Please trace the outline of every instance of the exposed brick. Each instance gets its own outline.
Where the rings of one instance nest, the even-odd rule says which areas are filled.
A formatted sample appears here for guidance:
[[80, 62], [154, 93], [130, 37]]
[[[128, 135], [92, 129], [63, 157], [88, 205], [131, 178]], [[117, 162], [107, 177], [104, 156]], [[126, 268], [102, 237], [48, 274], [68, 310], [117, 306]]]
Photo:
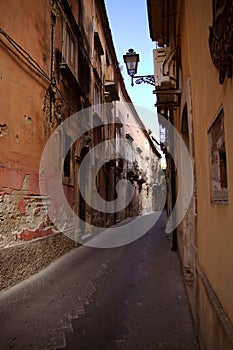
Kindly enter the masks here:
[[[9, 194], [2, 194], [0, 197], [0, 219], [2, 223], [0, 226], [0, 233], [4, 239], [1, 242], [1, 247], [4, 248], [18, 244], [20, 240], [27, 241], [40, 237], [47, 236], [53, 232], [51, 228], [52, 226], [51, 222], [47, 214], [47, 208], [44, 204], [40, 196], [32, 194], [27, 194], [25, 188], [18, 191], [14, 190]], [[25, 185], [26, 181], [23, 182]]]
[[33, 231], [34, 230], [24, 229], [19, 235], [20, 240], [29, 241], [36, 238], [47, 236], [52, 234], [53, 232], [51, 228], [44, 230], [41, 227], [37, 229]]

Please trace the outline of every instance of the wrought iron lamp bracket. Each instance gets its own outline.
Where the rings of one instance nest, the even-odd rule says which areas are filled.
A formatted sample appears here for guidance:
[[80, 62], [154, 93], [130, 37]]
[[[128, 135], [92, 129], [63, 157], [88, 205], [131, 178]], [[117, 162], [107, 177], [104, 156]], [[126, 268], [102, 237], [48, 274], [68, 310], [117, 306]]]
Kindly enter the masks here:
[[135, 85], [134, 84], [133, 79], [136, 79], [135, 82], [137, 84], [145, 83], [155, 86], [155, 80], [153, 75], [146, 75], [144, 76], [131, 76], [131, 86]]

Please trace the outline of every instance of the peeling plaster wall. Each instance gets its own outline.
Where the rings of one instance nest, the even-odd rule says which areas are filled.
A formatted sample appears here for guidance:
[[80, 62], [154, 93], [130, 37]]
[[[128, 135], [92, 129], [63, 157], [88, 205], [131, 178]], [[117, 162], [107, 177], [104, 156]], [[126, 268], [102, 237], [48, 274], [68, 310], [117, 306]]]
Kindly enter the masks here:
[[[38, 181], [38, 176], [36, 175], [23, 174], [19, 172], [4, 169], [0, 173], [3, 173], [4, 177], [8, 178], [8, 185], [13, 185], [14, 176], [16, 180], [17, 180], [14, 187], [6, 187], [1, 186], [0, 197], [0, 248], [5, 248], [19, 243], [23, 241], [28, 241], [40, 237], [45, 236], [52, 233], [54, 229], [47, 215], [47, 208], [42, 201], [42, 197], [38, 194], [31, 191]], [[20, 187], [20, 178], [23, 181]], [[0, 184], [1, 182], [2, 176], [0, 176]]]
[[20, 53], [19, 47], [23, 48], [49, 77], [50, 71], [50, 20], [50, 2], [46, 0], [37, 1], [33, 0], [2, 0], [0, 4], [0, 20], [3, 31], [13, 39], [17, 48], [13, 46], [11, 41], [7, 40], [7, 36], [1, 33], [0, 40], [0, 54], [1, 58], [0, 79], [2, 86], [0, 100], [1, 104], [0, 117], [0, 146], [1, 150], [0, 165], [0, 249], [14, 246], [20, 243], [51, 234], [54, 230], [47, 216], [46, 207], [43, 207], [39, 189], [39, 167], [41, 157], [46, 140], [44, 130], [44, 117], [43, 113], [44, 99], [49, 83], [30, 63], [30, 59], [25, 59]]

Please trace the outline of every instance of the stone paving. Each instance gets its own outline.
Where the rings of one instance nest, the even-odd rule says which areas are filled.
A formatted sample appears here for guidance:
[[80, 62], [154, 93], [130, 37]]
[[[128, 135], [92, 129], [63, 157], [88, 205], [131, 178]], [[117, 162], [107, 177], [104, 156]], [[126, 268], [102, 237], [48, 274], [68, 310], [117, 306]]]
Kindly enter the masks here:
[[[82, 246], [73, 250], [38, 274], [6, 291], [0, 292], [0, 350], [11, 349], [114, 350], [133, 350], [168, 349], [191, 350], [199, 349], [186, 292], [183, 282], [178, 254], [170, 251], [171, 243], [170, 237], [164, 233], [166, 218], [164, 213], [153, 228], [145, 235], [133, 243], [117, 248], [99, 249]], [[141, 220], [146, 220], [147, 216], [143, 216]]]

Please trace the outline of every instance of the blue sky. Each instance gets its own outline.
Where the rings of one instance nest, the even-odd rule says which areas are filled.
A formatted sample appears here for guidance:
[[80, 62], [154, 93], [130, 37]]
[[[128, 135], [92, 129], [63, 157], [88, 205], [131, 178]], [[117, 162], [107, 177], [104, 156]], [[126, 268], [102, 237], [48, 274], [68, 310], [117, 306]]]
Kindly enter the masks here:
[[149, 30], [147, 11], [146, 0], [105, 0], [106, 7], [114, 44], [118, 60], [123, 68], [122, 72], [127, 90], [134, 104], [148, 109], [154, 112], [146, 116], [144, 112], [143, 115], [140, 115], [145, 126], [155, 132], [156, 130], [156, 110], [154, 106], [156, 101], [155, 96], [153, 93], [154, 87], [151, 85], [144, 83], [139, 85], [135, 84], [131, 88], [131, 79], [127, 72], [123, 59], [123, 55], [127, 52], [129, 48], [133, 48], [140, 56], [140, 60], [138, 67], [137, 75], [153, 75], [154, 71], [153, 60], [153, 49], [156, 48], [156, 43], [150, 39]]

